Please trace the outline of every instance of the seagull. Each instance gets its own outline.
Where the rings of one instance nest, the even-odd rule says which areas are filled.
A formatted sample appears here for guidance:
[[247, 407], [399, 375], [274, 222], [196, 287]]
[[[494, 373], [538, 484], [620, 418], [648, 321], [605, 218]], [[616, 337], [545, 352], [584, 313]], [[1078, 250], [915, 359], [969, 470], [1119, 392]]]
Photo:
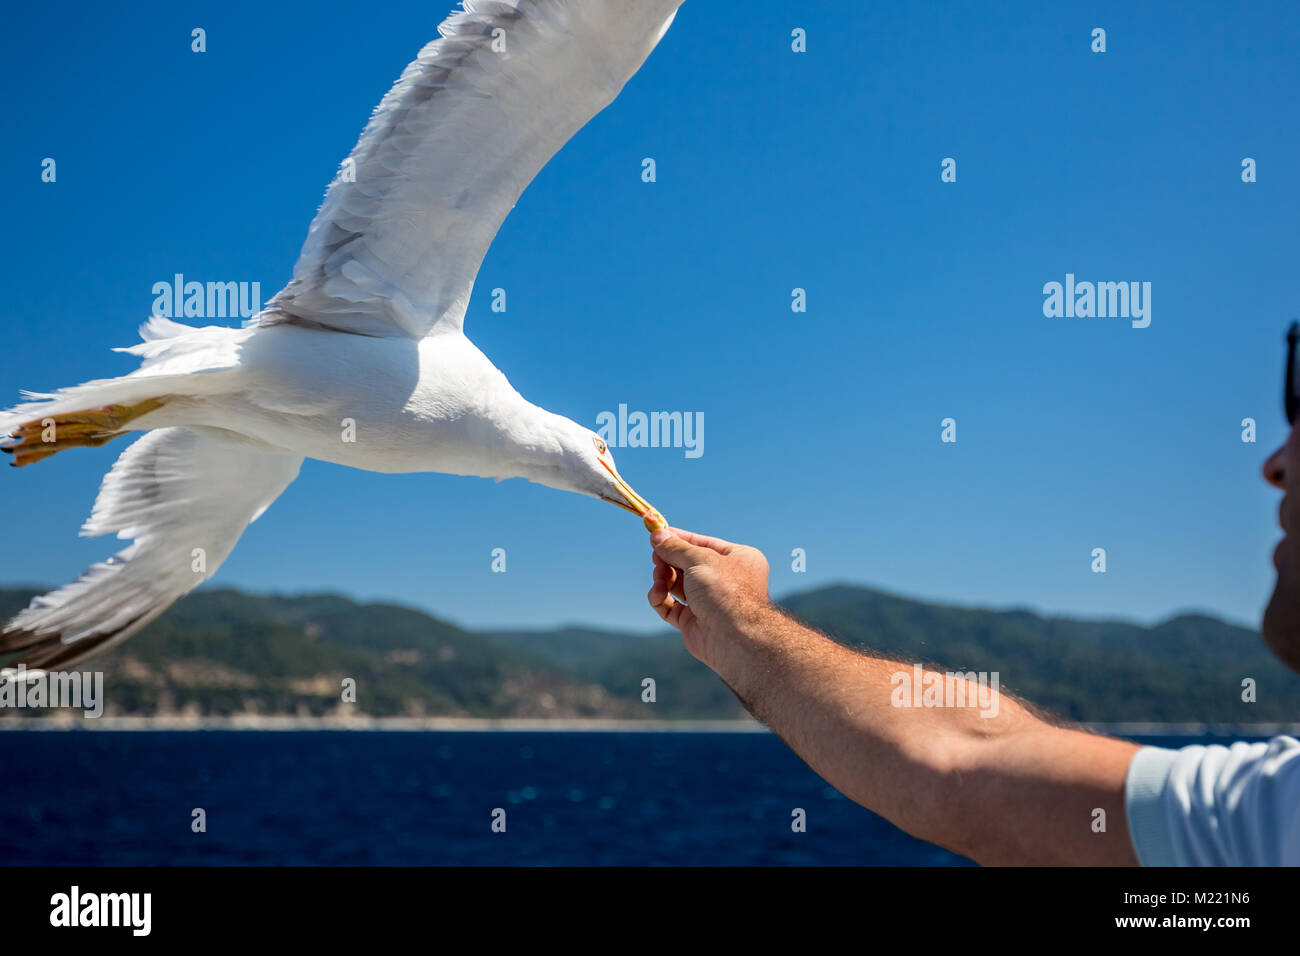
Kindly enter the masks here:
[[27, 466], [70, 447], [98, 446], [129, 432], [146, 432], [123, 452], [105, 477], [82, 535], [114, 534], [132, 543], [62, 588], [37, 598], [0, 630], [0, 655], [9, 657], [0, 680], [32, 679], [105, 651], [137, 632], [218, 569], [241, 535], [294, 480], [305, 457], [381, 473], [436, 472], [501, 479], [516, 477], [607, 501], [640, 516], [649, 531], [668, 525], [620, 476], [606, 442], [592, 430], [525, 400], [462, 330], [477, 270], [503, 220], [544, 164], [593, 116], [611, 103], [667, 31], [682, 0], [464, 0], [381, 101], [313, 219], [290, 282], [244, 328], [192, 327], [155, 315], [140, 328], [141, 344], [119, 349], [142, 360], [134, 372], [46, 393], [23, 393], [28, 401], [0, 413], [0, 430], [14, 466]]

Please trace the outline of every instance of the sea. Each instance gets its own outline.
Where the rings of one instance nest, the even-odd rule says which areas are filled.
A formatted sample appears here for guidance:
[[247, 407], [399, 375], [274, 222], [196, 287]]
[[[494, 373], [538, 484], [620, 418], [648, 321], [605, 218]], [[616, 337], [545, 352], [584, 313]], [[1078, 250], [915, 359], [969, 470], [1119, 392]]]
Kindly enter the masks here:
[[[225, 865], [616, 866], [966, 866], [970, 861], [908, 835], [838, 793], [803, 764], [775, 735], [763, 733], [649, 732], [228, 731], [19, 731], [1, 732], [0, 865], [220, 866]], [[1139, 742], [1171, 747], [1226, 742], [1226, 738], [1144, 737]]]

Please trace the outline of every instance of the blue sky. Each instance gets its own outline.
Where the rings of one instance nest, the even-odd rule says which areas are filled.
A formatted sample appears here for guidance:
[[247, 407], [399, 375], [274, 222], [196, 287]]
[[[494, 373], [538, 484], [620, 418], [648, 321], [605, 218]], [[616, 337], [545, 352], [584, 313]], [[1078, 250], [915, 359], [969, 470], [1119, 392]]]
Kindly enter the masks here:
[[[680, 448], [616, 449], [621, 472], [675, 523], [760, 546], [772, 561], [774, 594], [845, 580], [946, 601], [1153, 620], [1191, 607], [1254, 623], [1271, 587], [1277, 495], [1260, 481], [1259, 464], [1281, 437], [1281, 336], [1297, 312], [1299, 8], [1296, 4], [721, 4], [687, 0], [667, 36], [619, 98], [551, 160], [508, 218], [480, 271], [465, 330], [529, 399], [587, 424], [617, 407], [704, 413], [704, 455], [689, 460]], [[3, 399], [131, 370], [133, 360], [107, 351], [133, 342], [160, 280], [260, 281], [265, 300], [286, 280], [324, 189], [376, 103], [442, 19], [445, 3], [315, 3], [20, 5], [0, 40], [0, 72], [7, 95], [0, 160]], [[248, 533], [213, 582], [261, 591], [335, 591], [414, 604], [472, 626], [577, 622], [649, 629], [649, 552], [639, 522], [616, 508], [529, 484], [438, 476], [381, 476], [308, 461], [299, 479]], [[121, 442], [2, 474], [7, 517], [0, 581], [61, 584], [120, 545], [75, 534]], [[1043, 316], [1043, 285], [1069, 273], [1081, 280], [1151, 282], [1152, 323]], [[1092, 548], [1107, 548], [1107, 574], [1090, 572]], [[206, 29], [208, 53], [190, 52], [191, 28]], [[1241, 442], [1242, 418], [1258, 420], [1258, 443]], [[957, 443], [939, 442], [943, 418], [957, 420]], [[508, 312], [490, 311], [493, 287], [507, 289]], [[944, 157], [957, 159], [957, 183], [939, 181]], [[42, 158], [57, 160], [57, 183], [41, 183]], [[1092, 28], [1107, 30], [1107, 52], [1090, 52]], [[1258, 182], [1241, 182], [1242, 158], [1257, 160]], [[807, 53], [790, 51], [793, 28], [807, 30]], [[791, 571], [791, 549], [806, 549], [807, 573]], [[794, 287], [807, 289], [807, 312], [790, 311]], [[657, 182], [641, 182], [642, 158], [656, 159]], [[490, 572], [495, 547], [506, 548], [507, 573]]]

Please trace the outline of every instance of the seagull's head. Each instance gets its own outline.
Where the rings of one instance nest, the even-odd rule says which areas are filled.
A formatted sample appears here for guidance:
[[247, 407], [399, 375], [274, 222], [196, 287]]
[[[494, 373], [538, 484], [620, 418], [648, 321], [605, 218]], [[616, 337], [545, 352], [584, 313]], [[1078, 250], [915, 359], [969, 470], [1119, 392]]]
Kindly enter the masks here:
[[647, 529], [652, 531], [667, 527], [667, 523], [659, 512], [631, 488], [619, 473], [607, 441], [594, 432], [568, 419], [560, 419], [563, 423], [559, 437], [563, 452], [561, 475], [556, 483], [542, 479], [544, 483], [601, 499], [641, 517]]

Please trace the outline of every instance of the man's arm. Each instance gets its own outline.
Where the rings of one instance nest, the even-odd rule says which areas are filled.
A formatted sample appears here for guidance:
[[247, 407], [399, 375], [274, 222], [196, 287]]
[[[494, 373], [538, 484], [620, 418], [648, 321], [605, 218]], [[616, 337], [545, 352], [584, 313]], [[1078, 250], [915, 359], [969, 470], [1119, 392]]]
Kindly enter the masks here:
[[[911, 677], [912, 665], [850, 649], [784, 615], [767, 597], [767, 560], [755, 549], [675, 529], [654, 533], [655, 571], [649, 601], [662, 618], [682, 631], [687, 650], [717, 672], [757, 718], [769, 726], [817, 772], [841, 792], [912, 834], [985, 864], [1131, 865], [1137, 862], [1129, 837], [1124, 800], [1126, 771], [1137, 745], [1046, 723], [1007, 695], [978, 698], [979, 685], [965, 680], [966, 699], [986, 702], [988, 706], [895, 706], [904, 673]], [[1097, 810], [1104, 810], [1104, 831], [1096, 832]]]

